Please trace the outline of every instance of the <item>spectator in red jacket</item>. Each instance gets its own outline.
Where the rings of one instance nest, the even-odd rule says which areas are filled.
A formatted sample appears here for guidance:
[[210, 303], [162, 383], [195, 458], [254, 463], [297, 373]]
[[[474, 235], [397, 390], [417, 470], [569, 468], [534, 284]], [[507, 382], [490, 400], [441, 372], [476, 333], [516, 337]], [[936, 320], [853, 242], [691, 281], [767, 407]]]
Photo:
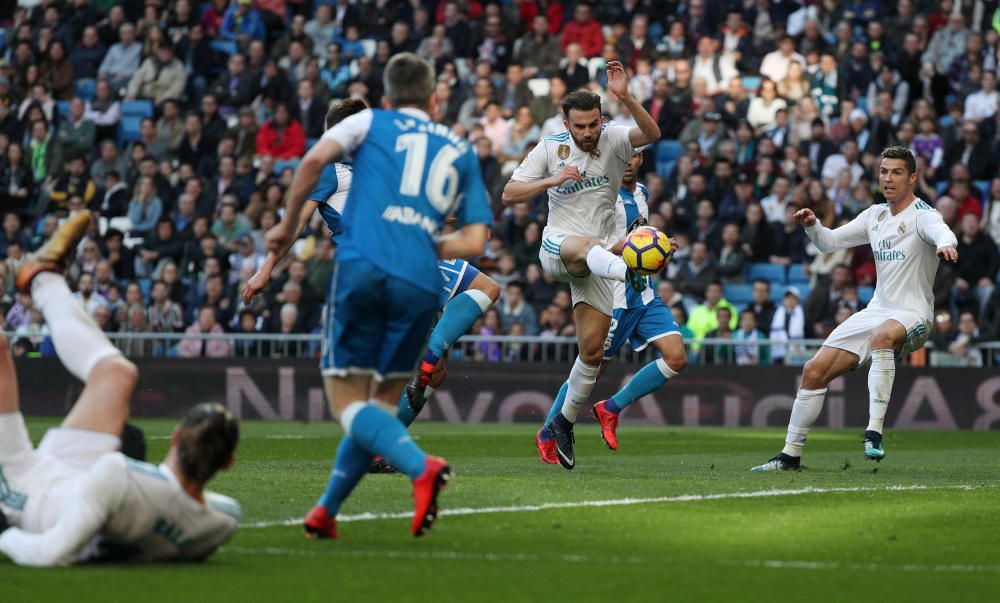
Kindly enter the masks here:
[[284, 160], [299, 159], [305, 152], [305, 134], [299, 122], [290, 118], [287, 106], [283, 103], [278, 103], [275, 107], [273, 118], [269, 120], [261, 127], [256, 139], [256, 151], [259, 156], [270, 156], [278, 160]]
[[574, 10], [574, 19], [565, 25], [561, 39], [561, 47], [564, 53], [568, 45], [574, 42], [580, 44], [586, 56], [591, 57], [599, 56], [603, 50], [604, 38], [600, 23], [593, 17], [591, 8], [588, 4], [580, 3]]

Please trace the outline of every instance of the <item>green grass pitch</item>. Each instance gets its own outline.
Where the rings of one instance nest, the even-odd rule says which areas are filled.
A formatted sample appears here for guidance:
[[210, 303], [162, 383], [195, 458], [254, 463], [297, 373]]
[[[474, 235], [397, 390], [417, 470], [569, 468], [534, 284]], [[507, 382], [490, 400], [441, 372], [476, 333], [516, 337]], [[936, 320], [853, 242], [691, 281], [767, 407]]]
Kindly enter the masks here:
[[[885, 441], [888, 457], [879, 466], [863, 460], [859, 431], [816, 430], [807, 446], [804, 472], [751, 475], [748, 467], [766, 460], [780, 448], [783, 431], [620, 427], [621, 451], [607, 451], [592, 425], [577, 428], [577, 468], [572, 472], [538, 463], [531, 426], [417, 424], [413, 431], [424, 449], [449, 459], [457, 475], [439, 499], [445, 513], [425, 539], [409, 535], [409, 519], [397, 516], [412, 511], [409, 483], [398, 475], [369, 475], [341, 511], [355, 520], [339, 523], [340, 541], [311, 541], [303, 537], [297, 523], [324, 488], [340, 429], [332, 424], [245, 422], [236, 468], [214, 481], [212, 488], [241, 500], [244, 527], [220, 553], [201, 565], [87, 566], [55, 570], [28, 570], [0, 559], [0, 601], [96, 600], [125, 601], [541, 601], [791, 600], [796, 601], [995, 601], [1000, 583], [1000, 525], [998, 521], [1000, 432], [889, 432]], [[166, 449], [171, 425], [163, 421], [140, 421], [150, 437], [150, 458], [159, 459]], [[36, 442], [51, 421], [29, 422]]]

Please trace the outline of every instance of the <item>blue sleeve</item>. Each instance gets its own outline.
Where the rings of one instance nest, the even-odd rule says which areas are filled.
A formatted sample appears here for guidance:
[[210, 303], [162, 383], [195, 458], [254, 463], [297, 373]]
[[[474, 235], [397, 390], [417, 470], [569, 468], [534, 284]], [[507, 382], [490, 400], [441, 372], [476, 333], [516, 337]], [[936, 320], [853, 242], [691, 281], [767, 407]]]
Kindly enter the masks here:
[[224, 16], [223, 21], [220, 27], [220, 37], [226, 39], [235, 39], [237, 36], [233, 29], [234, 25], [234, 10], [236, 5], [234, 3], [226, 12]]
[[339, 183], [335, 164], [329, 164], [324, 167], [317, 185], [307, 200], [321, 203], [326, 202], [328, 198], [337, 192]]
[[464, 157], [464, 168], [461, 173], [460, 192], [463, 196], [460, 204], [455, 213], [459, 227], [471, 224], [484, 224], [488, 227], [492, 227], [493, 221], [489, 202], [481, 173], [478, 159], [475, 153], [467, 150]]

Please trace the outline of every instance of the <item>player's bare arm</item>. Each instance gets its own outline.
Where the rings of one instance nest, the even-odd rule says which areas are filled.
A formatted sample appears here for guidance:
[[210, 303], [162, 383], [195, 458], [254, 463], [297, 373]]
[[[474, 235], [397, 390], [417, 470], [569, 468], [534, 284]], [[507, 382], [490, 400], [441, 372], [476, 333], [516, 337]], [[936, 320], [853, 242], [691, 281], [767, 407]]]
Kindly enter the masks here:
[[281, 222], [270, 229], [266, 236], [267, 248], [272, 251], [287, 249], [293, 240], [293, 232], [307, 197], [315, 187], [325, 166], [343, 157], [343, 147], [336, 141], [325, 138], [321, 138], [306, 154], [298, 166], [285, 201], [285, 215]]
[[443, 259], [466, 258], [477, 258], [482, 255], [489, 233], [488, 228], [483, 224], [469, 224], [457, 231], [440, 237], [438, 241], [438, 256]]
[[510, 180], [505, 187], [502, 194], [502, 203], [507, 206], [529, 201], [550, 188], [558, 186], [567, 181], [581, 182], [583, 180], [578, 168], [574, 166], [567, 166], [548, 178], [532, 182], [522, 182]]
[[629, 141], [633, 147], [640, 147], [659, 140], [661, 135], [660, 130], [654, 119], [649, 114], [631, 94], [628, 89], [629, 78], [622, 64], [618, 61], [612, 61], [607, 64], [608, 90], [617, 97], [622, 104], [627, 107], [636, 121], [637, 125], [629, 131]]

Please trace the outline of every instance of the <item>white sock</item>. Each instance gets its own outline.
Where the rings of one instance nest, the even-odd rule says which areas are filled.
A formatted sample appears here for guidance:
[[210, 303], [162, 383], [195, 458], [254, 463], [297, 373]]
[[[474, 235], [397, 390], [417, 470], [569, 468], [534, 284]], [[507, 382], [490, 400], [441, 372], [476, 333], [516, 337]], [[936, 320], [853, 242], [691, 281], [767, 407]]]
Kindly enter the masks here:
[[368, 404], [366, 401], [356, 401], [349, 404], [341, 413], [339, 422], [345, 434], [349, 436], [352, 434], [351, 429], [355, 418], [359, 412], [365, 408]]
[[562, 415], [572, 423], [576, 422], [579, 411], [584, 402], [588, 399], [596, 381], [599, 370], [599, 365], [591, 365], [583, 362], [578, 356], [568, 378], [568, 389], [566, 399], [562, 409]]
[[662, 357], [656, 360], [657, 367], [663, 376], [668, 380], [675, 377], [679, 374], [671, 368]]
[[425, 402], [429, 399], [436, 390], [432, 387], [431, 386], [427, 386], [424, 390], [424, 398]]
[[627, 267], [622, 258], [595, 244], [589, 251], [586, 258], [587, 264], [593, 275], [602, 278], [616, 280], [624, 282], [627, 280]]
[[801, 457], [803, 447], [811, 426], [817, 419], [822, 409], [827, 389], [812, 390], [800, 388], [794, 402], [786, 437], [785, 446], [782, 451], [784, 454], [795, 457]]
[[31, 292], [34, 303], [38, 307], [48, 324], [54, 346], [58, 357], [69, 372], [85, 383], [93, 369], [101, 360], [122, 354], [107, 338], [76, 298], [74, 298], [62, 276], [51, 272], [43, 272], [35, 276], [31, 285]]
[[884, 419], [887, 411], [895, 373], [895, 362], [893, 350], [887, 349], [872, 350], [871, 357], [871, 364], [868, 377], [869, 399], [869, 422], [867, 430], [875, 431], [881, 434], [883, 430]]

